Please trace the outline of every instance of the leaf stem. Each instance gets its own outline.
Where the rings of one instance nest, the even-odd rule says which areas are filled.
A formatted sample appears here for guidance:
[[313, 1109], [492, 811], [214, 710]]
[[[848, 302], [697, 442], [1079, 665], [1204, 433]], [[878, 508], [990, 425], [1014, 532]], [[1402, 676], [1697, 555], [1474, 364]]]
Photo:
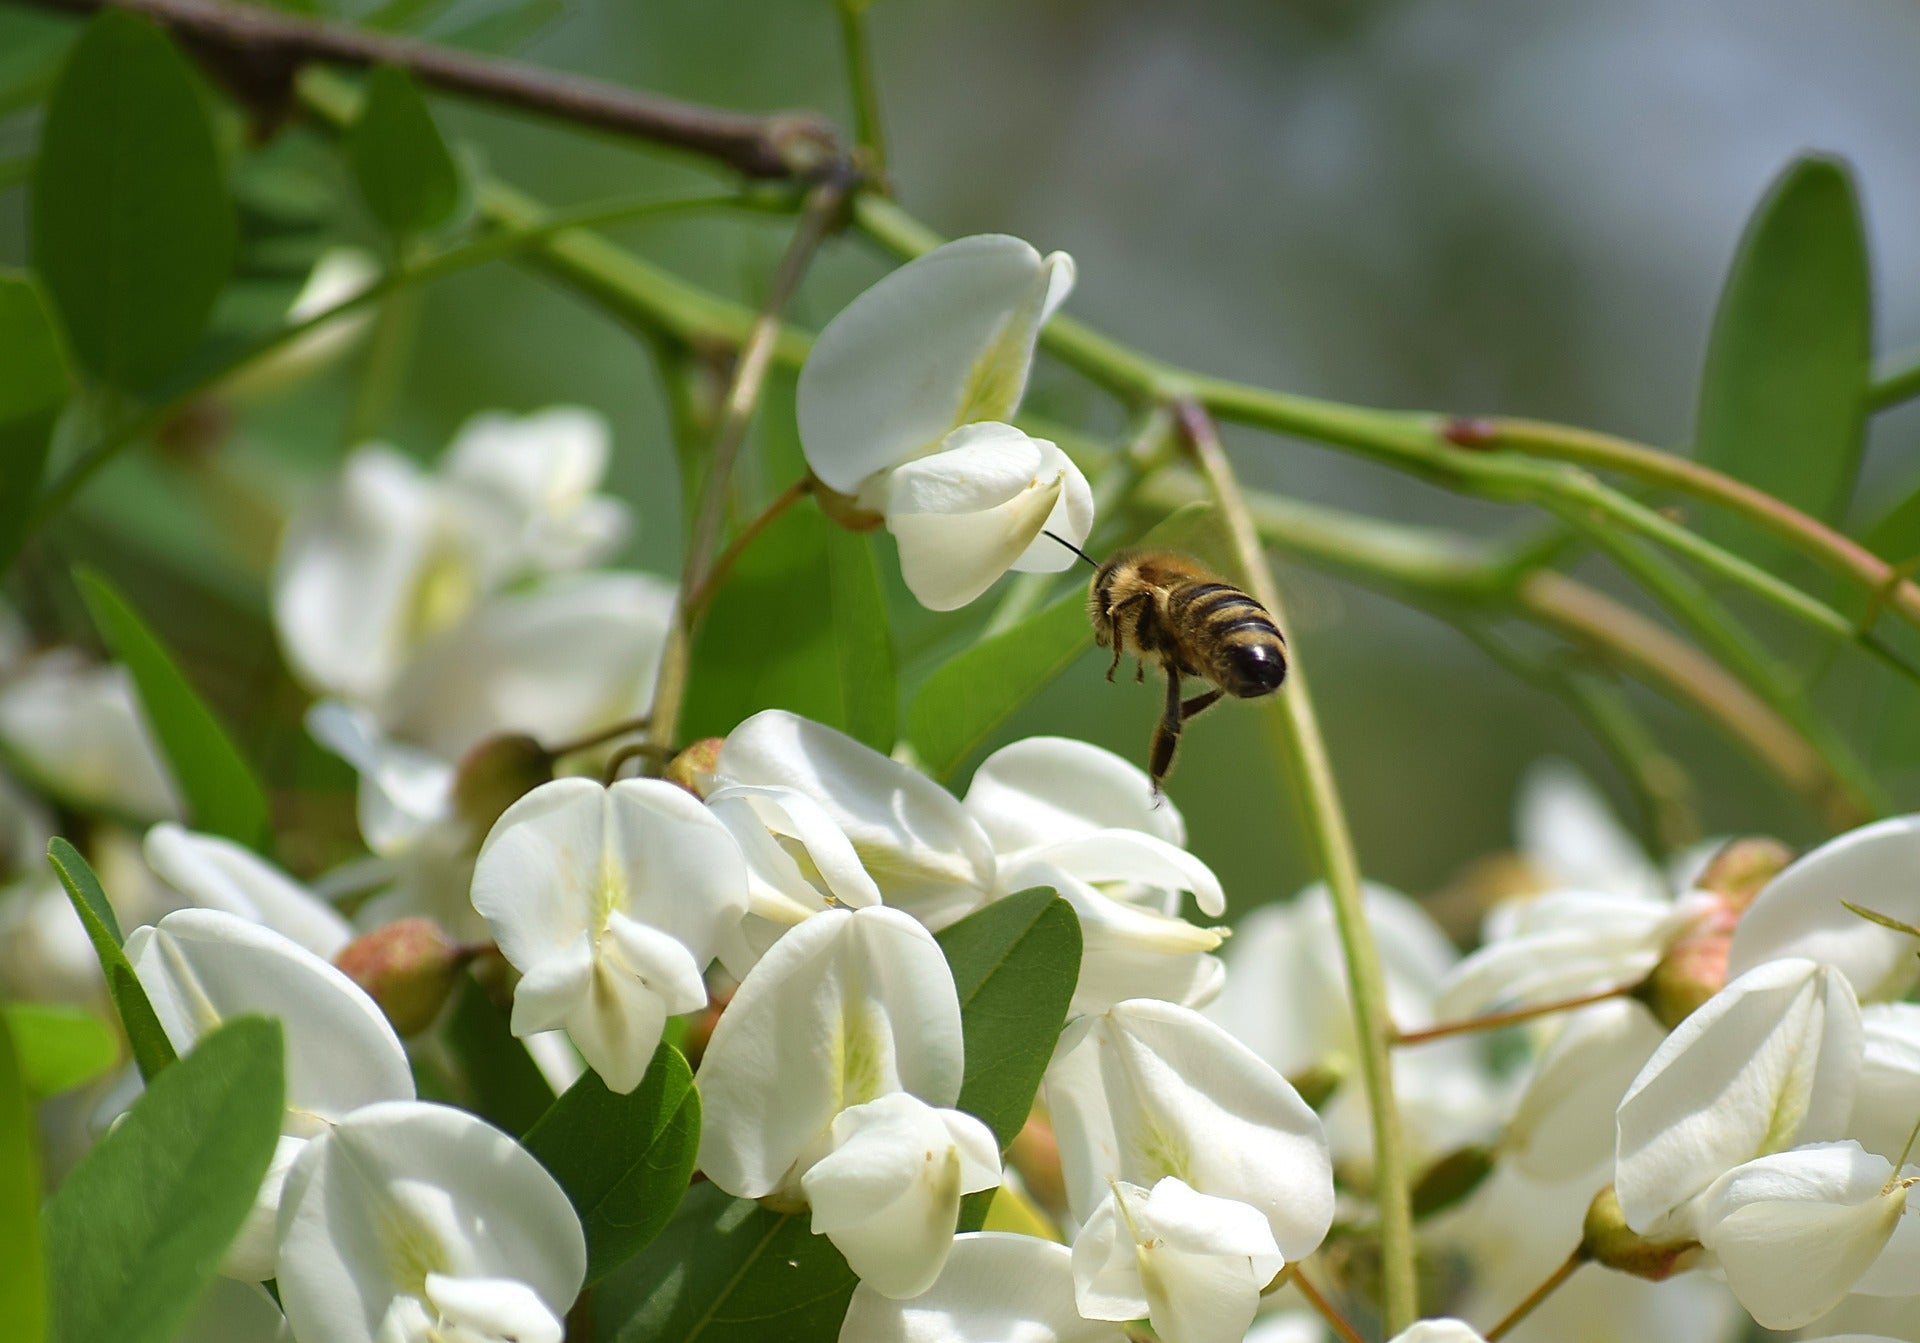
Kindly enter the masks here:
[[871, 0], [835, 0], [844, 64], [854, 121], [856, 146], [863, 172], [876, 180], [885, 178], [886, 153], [877, 82], [867, 21], [867, 14]]
[[1461, 1035], [1495, 1030], [1547, 1016], [1574, 1010], [1631, 994], [1638, 985], [1619, 985], [1589, 993], [1501, 1012], [1447, 1022], [1414, 1031], [1396, 1033], [1394, 1044], [1401, 1046], [1412, 1046]]
[[742, 554], [766, 529], [793, 506], [812, 492], [813, 481], [811, 475], [801, 477], [783, 491], [737, 533], [714, 562], [704, 581], [690, 597], [690, 606], [696, 617], [703, 612]]
[[1367, 1343], [1363, 1337], [1354, 1326], [1311, 1282], [1295, 1264], [1292, 1268], [1291, 1282], [1312, 1307], [1344, 1343]]
[[780, 314], [799, 285], [822, 242], [841, 220], [850, 181], [836, 176], [814, 187], [771, 283], [765, 303], [741, 346], [721, 411], [680, 578], [679, 597], [662, 655], [649, 714], [648, 744], [664, 751], [675, 739], [687, 688], [694, 630], [699, 616], [698, 599], [707, 589], [716, 567], [715, 551], [724, 524], [733, 469], [773, 360], [781, 329]]
[[1495, 1343], [1517, 1326], [1589, 1260], [1584, 1247], [1578, 1247], [1560, 1266], [1484, 1336], [1489, 1343]]
[[1868, 389], [1866, 403], [1870, 411], [1885, 410], [1920, 396], [1920, 349], [1908, 349], [1890, 358], [1878, 369]]
[[[1270, 698], [1265, 714], [1305, 812], [1331, 896], [1346, 967], [1373, 1138], [1376, 1200], [1381, 1232], [1383, 1315], [1389, 1335], [1411, 1324], [1417, 1310], [1410, 1172], [1393, 1089], [1390, 1049], [1395, 1030], [1389, 1015], [1384, 971], [1365, 910], [1360, 867], [1323, 736], [1295, 648], [1286, 686]], [[1245, 499], [1210, 415], [1191, 400], [1175, 407], [1176, 419], [1225, 522], [1236, 557], [1252, 595], [1284, 626], [1284, 606]]]

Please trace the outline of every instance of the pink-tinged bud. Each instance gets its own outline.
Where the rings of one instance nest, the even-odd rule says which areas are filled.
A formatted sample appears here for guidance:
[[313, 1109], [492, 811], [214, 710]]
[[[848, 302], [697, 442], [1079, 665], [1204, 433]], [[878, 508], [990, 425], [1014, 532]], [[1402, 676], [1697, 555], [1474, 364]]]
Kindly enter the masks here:
[[697, 740], [685, 748], [670, 761], [662, 775], [666, 780], [703, 799], [712, 788], [724, 739], [715, 737]]
[[1612, 1184], [1595, 1195], [1586, 1216], [1579, 1252], [1591, 1261], [1651, 1281], [1660, 1281], [1691, 1268], [1704, 1253], [1696, 1241], [1655, 1241], [1641, 1236], [1628, 1227]]
[[811, 491], [820, 509], [829, 519], [845, 529], [857, 532], [872, 531], [882, 526], [885, 520], [884, 515], [862, 507], [854, 497], [837, 492], [814, 478], [810, 478]]
[[732, 991], [711, 992], [708, 1006], [690, 1017], [687, 1030], [680, 1044], [681, 1051], [691, 1067], [698, 1067], [721, 1017], [732, 997]]
[[527, 734], [507, 733], [485, 739], [471, 748], [459, 763], [453, 789], [454, 812], [468, 826], [475, 842], [484, 837], [507, 808], [538, 786], [553, 779], [554, 756], [540, 743]]
[[1035, 1115], [1029, 1118], [1008, 1148], [1007, 1163], [1018, 1173], [1032, 1201], [1057, 1220], [1066, 1214], [1068, 1203], [1058, 1142], [1051, 1124], [1043, 1117]]
[[391, 923], [355, 938], [336, 956], [335, 964], [375, 1000], [400, 1035], [411, 1035], [427, 1028], [435, 1020], [457, 983], [461, 971], [470, 957], [452, 944], [435, 923], [423, 918], [408, 918]]
[[1746, 837], [1729, 842], [1712, 858], [1695, 883], [1696, 890], [1715, 897], [1713, 902], [1671, 946], [1636, 994], [1670, 1031], [1727, 984], [1731, 940], [1739, 919], [1760, 890], [1793, 860], [1792, 851], [1779, 841], [1764, 837]]

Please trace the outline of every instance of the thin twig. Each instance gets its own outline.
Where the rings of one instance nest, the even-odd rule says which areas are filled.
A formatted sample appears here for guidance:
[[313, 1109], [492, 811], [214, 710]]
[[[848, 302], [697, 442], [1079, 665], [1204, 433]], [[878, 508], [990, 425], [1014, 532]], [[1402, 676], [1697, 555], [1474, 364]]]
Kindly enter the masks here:
[[767, 528], [812, 491], [812, 476], [803, 476], [784, 490], [736, 534], [713, 564], [705, 579], [690, 596], [689, 607], [696, 617], [705, 609], [742, 554]]
[[1555, 1014], [1574, 1010], [1628, 995], [1634, 991], [1636, 985], [1620, 985], [1577, 996], [1486, 1015], [1446, 1022], [1418, 1030], [1397, 1032], [1394, 1043], [1401, 1046], [1411, 1046], [1460, 1035], [1494, 1030]]
[[1546, 1279], [1484, 1336], [1489, 1343], [1495, 1343], [1518, 1325], [1580, 1268], [1589, 1260], [1584, 1246], [1578, 1248]]
[[[1365, 909], [1359, 863], [1327, 750], [1295, 648], [1286, 685], [1272, 697], [1272, 707], [1263, 717], [1275, 727], [1281, 756], [1293, 778], [1331, 895], [1344, 956], [1373, 1137], [1375, 1192], [1381, 1234], [1383, 1314], [1388, 1333], [1396, 1333], [1411, 1324], [1417, 1309], [1410, 1174], [1392, 1081], [1390, 1050], [1394, 1029], [1388, 1010], [1384, 972]], [[1283, 604], [1245, 499], [1211, 417], [1194, 402], [1177, 404], [1175, 417], [1226, 524], [1244, 578], [1253, 596], [1284, 624]]]
[[838, 168], [842, 156], [833, 127], [814, 113], [794, 112], [756, 116], [702, 106], [515, 61], [493, 58], [417, 41], [306, 20], [268, 9], [203, 0], [24, 0], [42, 7], [86, 14], [114, 6], [142, 13], [185, 39], [246, 93], [286, 98], [299, 68], [312, 62], [358, 67], [397, 65], [431, 87], [691, 152], [715, 160], [749, 177], [772, 178], [812, 175]]
[[674, 739], [686, 693], [694, 630], [700, 612], [695, 599], [706, 591], [712, 575], [735, 462], [769, 370], [781, 330], [780, 315], [799, 284], [822, 242], [841, 220], [850, 179], [834, 178], [813, 187], [800, 221], [772, 281], [765, 304], [742, 345], [723, 404], [680, 579], [679, 597], [656, 679], [650, 714], [649, 741], [663, 747]]
[[843, 59], [854, 119], [855, 138], [863, 171], [876, 181], [885, 178], [886, 146], [880, 111], [878, 86], [866, 14], [872, 0], [836, 0], [835, 7], [841, 36]]
[[1292, 1277], [1292, 1282], [1309, 1304], [1345, 1343], [1366, 1343], [1365, 1339], [1354, 1326], [1310, 1281], [1295, 1265]]

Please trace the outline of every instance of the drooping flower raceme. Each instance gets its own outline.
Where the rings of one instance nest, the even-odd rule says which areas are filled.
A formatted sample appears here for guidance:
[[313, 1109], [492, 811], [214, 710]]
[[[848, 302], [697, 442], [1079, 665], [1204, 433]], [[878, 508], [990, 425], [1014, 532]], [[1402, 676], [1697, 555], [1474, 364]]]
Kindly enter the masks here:
[[1073, 265], [1063, 252], [1043, 257], [1027, 243], [1004, 235], [982, 235], [953, 241], [894, 271], [848, 305], [821, 333], [799, 378], [796, 409], [803, 448], [814, 477], [861, 509], [882, 518], [899, 543], [903, 576], [916, 597], [930, 609], [950, 610], [971, 602], [1009, 568], [1057, 573], [1075, 562], [1071, 551], [1040, 535], [1043, 527], [1080, 546], [1092, 526], [1092, 493], [1082, 473], [1053, 443], [1032, 438], [1008, 423], [1026, 387], [1038, 331], [1073, 286]]
[[[1144, 1301], [1156, 1328], [1181, 1343], [1239, 1339], [1254, 1315], [1260, 1291], [1284, 1263], [1308, 1255], [1326, 1235], [1334, 1209], [1331, 1159], [1319, 1119], [1279, 1074], [1208, 1019], [1169, 1002], [1132, 999], [1068, 1025], [1047, 1075], [1045, 1091], [1059, 1140], [1069, 1208], [1083, 1224], [1073, 1269], [1082, 1314], [1134, 1319]], [[1244, 1205], [1252, 1218], [1218, 1205], [1224, 1201]]]
[[698, 1164], [716, 1186], [736, 1196], [812, 1208], [814, 1231], [829, 1237], [869, 1288], [889, 1298], [914, 1298], [938, 1278], [952, 1243], [960, 1196], [999, 1183], [999, 1154], [993, 1135], [975, 1118], [950, 1108], [958, 1097], [964, 1063], [958, 999], [946, 960], [926, 928], [897, 910], [876, 906], [854, 911], [828, 910], [806, 920], [777, 941], [746, 977], [714, 1031], [697, 1076], [704, 1114]]
[[289, 1324], [302, 1343], [560, 1343], [563, 1319], [586, 1277], [586, 1248], [580, 1223], [565, 1193], [537, 1160], [508, 1136], [470, 1113], [440, 1105], [401, 1100], [360, 1109], [308, 1144], [287, 1178], [278, 1221], [279, 1289]]
[[856, 1289], [839, 1334], [840, 1343], [1122, 1343], [1127, 1335], [1113, 1323], [1083, 1319], [1076, 1306], [1070, 1253], [1065, 1246], [1033, 1237], [1000, 1232], [967, 1233], [955, 1237], [947, 1264], [927, 1291], [909, 1301], [894, 1300], [863, 1284]]
[[610, 787], [571, 777], [539, 786], [505, 811], [481, 847], [473, 882], [473, 904], [493, 931], [502, 953], [523, 975], [515, 990], [511, 1029], [520, 1037], [564, 1027], [587, 1062], [613, 1092], [630, 1093], [643, 1076], [669, 1016], [696, 1010], [708, 1002], [702, 975], [724, 936], [746, 911], [748, 877], [738, 847], [723, 826], [686, 792], [660, 780], [625, 780]]
[[228, 1018], [251, 1013], [280, 1020], [285, 1042], [285, 1111], [281, 1136], [253, 1210], [223, 1265], [224, 1273], [259, 1281], [275, 1275], [273, 1223], [287, 1171], [310, 1140], [365, 1105], [413, 1098], [414, 1086], [408, 1058], [386, 1017], [362, 989], [329, 963], [272, 930], [220, 909], [186, 909], [167, 914], [158, 924], [139, 928], [127, 937], [126, 952], [172, 1046], [183, 1054]]

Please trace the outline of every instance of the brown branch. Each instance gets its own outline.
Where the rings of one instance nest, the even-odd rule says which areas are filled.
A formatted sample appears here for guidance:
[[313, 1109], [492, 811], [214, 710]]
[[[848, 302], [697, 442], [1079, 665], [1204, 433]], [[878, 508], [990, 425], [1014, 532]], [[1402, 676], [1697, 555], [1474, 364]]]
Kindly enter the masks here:
[[42, 7], [86, 15], [113, 6], [151, 17], [193, 48], [244, 98], [284, 100], [299, 67], [311, 63], [364, 67], [383, 64], [397, 66], [433, 88], [677, 148], [718, 161], [751, 178], [813, 176], [840, 163], [844, 156], [833, 126], [815, 113], [791, 112], [757, 116], [706, 107], [514, 61], [486, 57], [416, 41], [305, 20], [263, 8], [198, 0], [21, 0]]

